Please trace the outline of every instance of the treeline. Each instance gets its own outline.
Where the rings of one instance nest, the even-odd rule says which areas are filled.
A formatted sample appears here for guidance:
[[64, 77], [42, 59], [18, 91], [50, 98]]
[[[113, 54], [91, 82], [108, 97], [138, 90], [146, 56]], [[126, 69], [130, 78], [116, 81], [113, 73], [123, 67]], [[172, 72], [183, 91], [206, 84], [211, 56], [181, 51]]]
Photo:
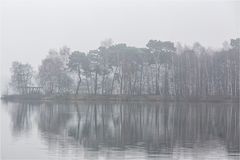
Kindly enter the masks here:
[[95, 50], [91, 50], [87, 53], [76, 51], [72, 51], [67, 47], [63, 47], [58, 51], [54, 50], [50, 50], [46, 58], [42, 60], [37, 72], [34, 72], [32, 68], [29, 64], [23, 64], [19, 62], [13, 62], [12, 69], [11, 86], [19, 93], [23, 87], [37, 85], [43, 87], [43, 93], [48, 94], [95, 94], [110, 95], [114, 94], [135, 95], [159, 95], [165, 97], [205, 97], [210, 96], [239, 97], [239, 74], [240, 38], [236, 39], [231, 39], [229, 43], [224, 43], [223, 48], [217, 51], [205, 48], [197, 42], [191, 47], [183, 46], [179, 44], [175, 45], [173, 42], [167, 41], [150, 40], [146, 45], [146, 48], [139, 48], [127, 46], [126, 44], [112, 44], [111, 40], [104, 41], [100, 47]]

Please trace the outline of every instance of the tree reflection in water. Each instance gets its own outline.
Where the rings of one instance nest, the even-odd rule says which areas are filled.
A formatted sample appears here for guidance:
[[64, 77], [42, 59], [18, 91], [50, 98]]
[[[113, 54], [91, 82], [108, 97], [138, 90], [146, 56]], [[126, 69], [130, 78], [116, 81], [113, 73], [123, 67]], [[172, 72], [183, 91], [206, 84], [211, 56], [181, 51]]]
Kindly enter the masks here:
[[87, 149], [98, 151], [105, 147], [114, 150], [124, 151], [130, 148], [139, 148], [144, 150], [149, 154], [172, 154], [176, 148], [184, 148], [211, 147], [216, 141], [225, 147], [229, 155], [234, 154], [239, 154], [240, 150], [239, 138], [240, 130], [239, 105], [232, 103], [149, 103], [117, 103], [119, 104], [105, 103], [98, 104], [92, 103], [81, 103], [63, 104], [45, 103], [39, 104], [20, 103], [12, 104], [9, 111], [12, 121], [13, 133], [19, 134], [31, 129], [31, 125], [36, 125], [42, 138], [51, 146], [59, 145], [64, 149], [69, 145], [82, 146]]

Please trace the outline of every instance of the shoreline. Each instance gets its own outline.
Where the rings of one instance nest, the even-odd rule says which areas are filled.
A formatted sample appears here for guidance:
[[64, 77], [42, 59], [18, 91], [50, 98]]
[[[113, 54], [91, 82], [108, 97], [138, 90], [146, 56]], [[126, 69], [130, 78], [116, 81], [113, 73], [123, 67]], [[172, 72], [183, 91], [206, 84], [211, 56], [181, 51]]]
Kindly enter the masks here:
[[70, 102], [87, 101], [103, 101], [124, 102], [234, 102], [239, 103], [239, 97], [229, 97], [217, 96], [199, 97], [195, 97], [191, 96], [187, 97], [165, 97], [157, 95], [3, 95], [2, 97], [1, 95], [1, 100], [12, 102], [17, 101], [66, 101]]

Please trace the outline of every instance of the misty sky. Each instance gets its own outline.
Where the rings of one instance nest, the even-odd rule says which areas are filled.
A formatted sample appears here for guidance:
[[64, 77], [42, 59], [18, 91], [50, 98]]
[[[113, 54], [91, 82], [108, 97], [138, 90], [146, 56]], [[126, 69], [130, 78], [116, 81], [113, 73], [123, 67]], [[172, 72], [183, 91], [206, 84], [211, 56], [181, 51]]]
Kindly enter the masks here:
[[115, 43], [126, 43], [131, 46], [144, 47], [149, 39], [170, 40], [174, 42], [180, 42], [190, 45], [198, 40], [202, 45], [217, 48], [222, 46], [223, 41], [233, 38], [239, 37], [240, 19], [240, 1], [226, 1], [222, 0], [214, 1], [182, 0], [174, 1], [152, 0], [1, 0], [0, 4], [1, 16], [0, 26], [1, 28], [0, 40], [1, 54], [1, 80], [3, 85], [9, 75], [9, 69], [12, 61], [16, 60], [32, 64], [36, 68], [40, 65], [41, 61], [48, 53], [49, 49], [58, 49], [65, 45], [69, 47], [73, 50], [87, 51], [91, 49], [95, 49], [99, 46], [101, 41], [107, 38], [112, 38]]

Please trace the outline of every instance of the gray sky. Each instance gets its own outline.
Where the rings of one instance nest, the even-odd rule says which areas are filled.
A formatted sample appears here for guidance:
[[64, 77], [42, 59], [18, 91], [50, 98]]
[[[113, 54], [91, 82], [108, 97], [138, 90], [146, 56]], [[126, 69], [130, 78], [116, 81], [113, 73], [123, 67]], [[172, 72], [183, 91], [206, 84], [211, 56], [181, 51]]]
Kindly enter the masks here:
[[142, 47], [151, 39], [168, 40], [185, 43], [190, 45], [197, 41], [206, 47], [210, 46], [216, 48], [221, 47], [223, 41], [233, 38], [239, 37], [240, 21], [240, 1], [222, 0], [215, 1], [185, 0], [172, 1], [154, 0], [1, 0], [0, 4], [1, 15], [0, 27], [1, 68], [1, 77], [2, 85], [6, 81], [9, 76], [9, 69], [12, 61], [16, 60], [32, 64], [36, 68], [40, 65], [41, 61], [47, 54], [50, 48], [57, 49], [65, 45], [69, 47], [73, 50], [87, 51], [98, 47], [101, 41], [107, 38], [112, 38], [115, 43], [123, 42], [133, 46]]

